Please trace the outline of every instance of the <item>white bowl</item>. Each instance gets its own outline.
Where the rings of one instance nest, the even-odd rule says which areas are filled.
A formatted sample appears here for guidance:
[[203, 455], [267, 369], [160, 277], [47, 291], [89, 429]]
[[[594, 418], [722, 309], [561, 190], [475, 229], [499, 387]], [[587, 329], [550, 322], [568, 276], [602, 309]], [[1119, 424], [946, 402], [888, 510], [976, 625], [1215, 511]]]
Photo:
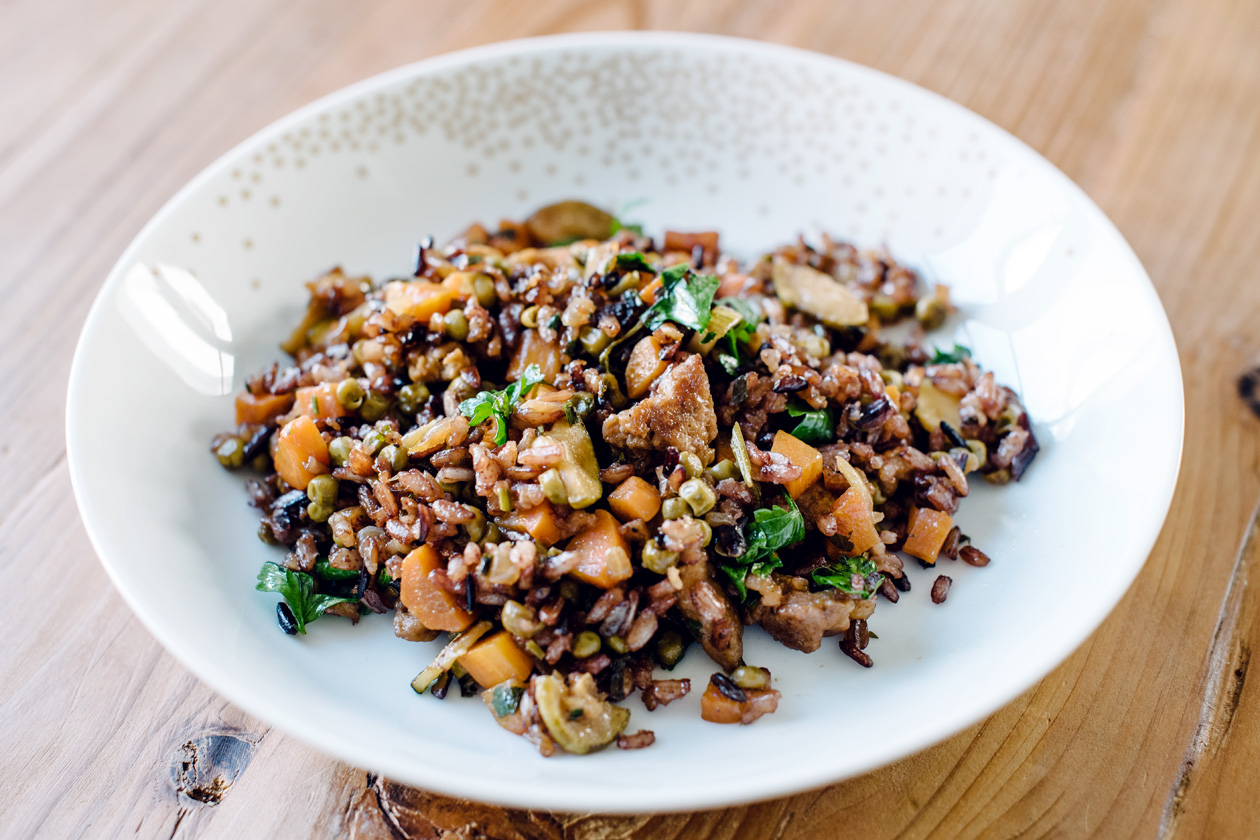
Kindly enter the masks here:
[[[178, 193], [137, 236], [107, 279], [84, 328], [70, 379], [67, 430], [70, 468], [86, 528], [114, 583], [150, 631], [198, 676], [249, 712], [344, 760], [432, 790], [509, 805], [577, 811], [657, 811], [717, 806], [789, 793], [870, 770], [939, 741], [1001, 707], [1064, 660], [1103, 620], [1140, 570], [1166, 515], [1179, 466], [1183, 404], [1178, 362], [1167, 320], [1141, 266], [1115, 228], [1078, 188], [1034, 152], [980, 117], [903, 81], [832, 58], [760, 43], [693, 35], [624, 33], [558, 37], [501, 44], [432, 59], [357, 84], [286, 117], [229, 152]], [[881, 244], [951, 289], [964, 314], [953, 335], [1025, 398], [1043, 451], [1019, 485], [979, 488], [963, 503], [958, 522], [994, 560], [984, 569], [942, 561], [955, 584], [945, 605], [931, 605], [926, 591], [937, 571], [910, 570], [916, 589], [894, 606], [882, 601], [872, 621], [874, 669], [863, 670], [829, 643], [812, 656], [787, 650], [751, 631], [746, 660], [771, 667], [783, 696], [779, 711], [749, 727], [712, 725], [698, 719], [698, 694], [650, 714], [634, 702], [631, 729], [651, 728], [658, 743], [643, 751], [542, 759], [528, 743], [499, 729], [477, 699], [418, 697], [408, 683], [438, 647], [398, 641], [384, 618], [320, 621], [303, 637], [287, 637], [275, 625], [275, 598], [252, 588], [260, 564], [279, 555], [256, 539], [256, 514], [245, 505], [241, 477], [222, 471], [206, 450], [211, 435], [232, 425], [232, 396], [245, 374], [280, 356], [276, 345], [305, 307], [302, 282], [335, 264], [379, 277], [406, 274], [413, 244], [430, 232], [440, 241], [472, 222], [521, 217], [540, 204], [570, 196], [614, 207], [643, 199], [629, 215], [657, 234], [666, 227], [720, 230], [727, 247], [750, 256], [803, 232], [829, 231], [861, 245]], [[680, 668], [700, 690], [715, 667], [694, 647]]]

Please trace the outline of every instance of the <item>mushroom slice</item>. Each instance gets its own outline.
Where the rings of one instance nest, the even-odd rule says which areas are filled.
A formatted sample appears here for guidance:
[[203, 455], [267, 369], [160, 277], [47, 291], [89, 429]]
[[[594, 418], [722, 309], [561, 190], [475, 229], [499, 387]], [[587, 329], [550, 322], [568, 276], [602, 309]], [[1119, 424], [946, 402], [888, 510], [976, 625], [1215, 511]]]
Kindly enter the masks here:
[[612, 235], [613, 217], [605, 211], [584, 202], [569, 200], [542, 207], [526, 220], [525, 224], [534, 238], [547, 245], [559, 244], [583, 239], [604, 240]]
[[816, 317], [829, 327], [836, 328], [864, 325], [870, 319], [866, 302], [846, 286], [829, 275], [808, 266], [788, 262], [777, 257], [773, 263], [772, 278], [777, 295], [784, 304]]

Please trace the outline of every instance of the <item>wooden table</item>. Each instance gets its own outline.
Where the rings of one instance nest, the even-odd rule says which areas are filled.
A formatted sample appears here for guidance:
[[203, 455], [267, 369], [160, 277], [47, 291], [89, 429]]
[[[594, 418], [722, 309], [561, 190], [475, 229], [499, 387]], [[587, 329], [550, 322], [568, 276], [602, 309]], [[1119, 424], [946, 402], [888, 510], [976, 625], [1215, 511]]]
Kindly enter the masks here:
[[[5, 637], [0, 647], [0, 836], [118, 836], [612, 838], [1141, 836], [1260, 837], [1260, 818], [1250, 800], [1260, 782], [1260, 691], [1248, 677], [1251, 648], [1260, 636], [1260, 593], [1246, 585], [1260, 567], [1253, 512], [1260, 497], [1260, 423], [1237, 398], [1235, 382], [1260, 349], [1260, 4], [1251, 0], [1107, 0], [912, 2], [721, 0], [537, 0], [533, 2], [345, 0], [10, 0], [0, 4], [0, 319], [4, 348], [0, 395], [0, 571]], [[91, 299], [128, 240], [179, 186], [231, 145], [295, 107], [366, 75], [434, 54], [495, 40], [570, 30], [673, 27], [762, 38], [807, 47], [881, 68], [951, 97], [1014, 132], [1075, 178], [1117, 223], [1153, 276], [1181, 348], [1187, 400], [1186, 444], [1180, 483], [1164, 532], [1140, 577], [1113, 615], [1072, 658], [1010, 706], [938, 746], [864, 777], [787, 799], [717, 812], [614, 819], [505, 811], [429, 795], [331, 760], [230, 706], [174, 661], [138, 623], [109, 584], [79, 524], [65, 463], [62, 409], [71, 351]]]

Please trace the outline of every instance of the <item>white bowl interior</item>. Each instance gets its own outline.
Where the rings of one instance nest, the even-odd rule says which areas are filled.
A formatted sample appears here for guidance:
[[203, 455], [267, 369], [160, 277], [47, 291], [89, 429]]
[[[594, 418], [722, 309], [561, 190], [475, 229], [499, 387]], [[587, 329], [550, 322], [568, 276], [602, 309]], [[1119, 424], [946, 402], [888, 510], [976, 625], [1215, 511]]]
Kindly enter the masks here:
[[[713, 806], [790, 792], [868, 770], [940, 740], [1001, 706], [1057, 665], [1104, 619], [1141, 568], [1166, 514], [1179, 463], [1182, 420], [1180, 371], [1167, 321], [1140, 265], [1115, 229], [1073, 184], [1029, 149], [972, 113], [903, 82], [844, 62], [778, 47], [700, 36], [622, 34], [543, 39], [474, 50], [400, 69], [327, 98], [279, 122], [225, 155], [167, 205], [121, 258], [92, 310], [75, 359], [67, 414], [70, 464], [86, 526], [114, 582], [148, 627], [192, 670], [243, 708], [346, 760], [431, 789], [508, 804], [570, 810], [659, 810]], [[795, 236], [825, 230], [866, 247], [881, 244], [951, 289], [963, 312], [952, 335], [1025, 398], [1043, 449], [1022, 483], [976, 488], [958, 521], [994, 562], [984, 570], [943, 561], [955, 583], [945, 605], [931, 605], [926, 591], [937, 571], [910, 570], [916, 589], [894, 606], [882, 601], [872, 621], [874, 669], [863, 670], [828, 643], [813, 656], [792, 652], [751, 631], [746, 660], [771, 667], [784, 696], [778, 713], [746, 728], [701, 723], [697, 697], [714, 668], [695, 647], [680, 668], [697, 689], [691, 697], [650, 714], [635, 702], [631, 729], [651, 728], [658, 738], [652, 749], [543, 760], [525, 741], [499, 730], [477, 699], [416, 697], [408, 683], [440, 645], [396, 641], [386, 619], [317, 622], [306, 637], [287, 638], [275, 626], [275, 597], [252, 591], [258, 567], [279, 552], [259, 543], [240, 477], [223, 472], [206, 451], [210, 435], [232, 425], [231, 396], [247, 373], [280, 356], [276, 344], [305, 306], [302, 282], [335, 264], [379, 278], [406, 273], [413, 244], [427, 233], [442, 241], [475, 220], [517, 219], [543, 203], [572, 196], [612, 207], [642, 201], [625, 215], [648, 230], [717, 228], [728, 248], [749, 256]], [[1134, 404], [1144, 408], [1143, 436], [1129, 429]]]

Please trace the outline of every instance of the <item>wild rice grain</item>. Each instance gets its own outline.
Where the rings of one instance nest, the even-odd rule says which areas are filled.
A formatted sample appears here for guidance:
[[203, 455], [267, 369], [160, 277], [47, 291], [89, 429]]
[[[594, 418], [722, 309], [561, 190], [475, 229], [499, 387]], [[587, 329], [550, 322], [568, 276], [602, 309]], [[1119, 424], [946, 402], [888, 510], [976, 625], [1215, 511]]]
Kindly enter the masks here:
[[968, 545], [963, 547], [959, 550], [959, 557], [965, 562], [973, 566], [981, 567], [989, 565], [990, 559], [986, 554], [972, 546]]
[[846, 655], [865, 668], [869, 668], [873, 666], [873, 661], [870, 656], [860, 649], [855, 642], [846, 637], [840, 643], [840, 648]]
[[952, 578], [945, 575], [941, 575], [937, 577], [932, 586], [931, 593], [931, 599], [933, 603], [940, 604], [946, 600], [947, 595], [952, 583]]
[[649, 746], [653, 744], [655, 740], [654, 732], [648, 730], [643, 730], [629, 735], [619, 735], [617, 738], [617, 747], [624, 750], [641, 749]]

